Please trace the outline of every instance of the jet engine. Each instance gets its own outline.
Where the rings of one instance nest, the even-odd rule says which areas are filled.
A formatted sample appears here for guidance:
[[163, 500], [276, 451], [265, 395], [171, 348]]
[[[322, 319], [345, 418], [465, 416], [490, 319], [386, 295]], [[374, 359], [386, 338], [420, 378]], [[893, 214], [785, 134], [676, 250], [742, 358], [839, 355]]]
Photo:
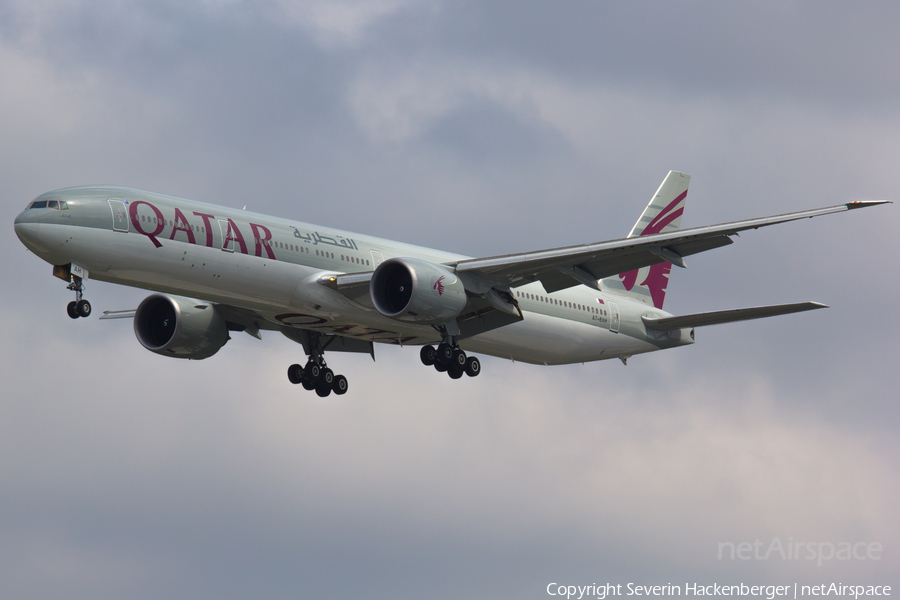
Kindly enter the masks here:
[[144, 299], [135, 311], [134, 328], [137, 339], [146, 349], [164, 356], [191, 359], [203, 359], [212, 356], [226, 343], [229, 338], [226, 322], [211, 304], [183, 297], [160, 294], [154, 294]]
[[420, 259], [410, 258], [395, 258], [383, 262], [374, 272], [370, 282], [370, 295], [376, 309], [385, 316], [402, 321], [426, 324], [441, 324], [450, 322], [458, 316], [466, 306], [467, 300], [464, 285], [456, 275], [443, 266]]

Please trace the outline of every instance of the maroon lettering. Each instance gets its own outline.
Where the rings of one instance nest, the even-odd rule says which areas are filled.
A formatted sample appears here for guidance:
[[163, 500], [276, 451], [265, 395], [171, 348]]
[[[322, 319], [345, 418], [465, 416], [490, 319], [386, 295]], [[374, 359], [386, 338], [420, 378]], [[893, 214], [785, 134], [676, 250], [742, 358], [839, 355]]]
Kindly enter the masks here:
[[263, 246], [265, 248], [267, 255], [270, 259], [275, 260], [275, 256], [270, 244], [265, 243], [272, 239], [272, 234], [270, 230], [264, 226], [253, 223], [249, 223], [255, 239], [255, 256], [260, 257]]
[[189, 244], [195, 244], [195, 238], [192, 229], [185, 216], [179, 208], [175, 208], [175, 217], [173, 222], [174, 224], [172, 232], [169, 239], [173, 240], [177, 231], [182, 231], [186, 232]]
[[[163, 245], [155, 238], [164, 231], [165, 223], [161, 211], [153, 205], [144, 201], [139, 200], [130, 202], [129, 213], [132, 224], [137, 232], [148, 237], [157, 249]], [[154, 212], [157, 218], [156, 223], [156, 229], [152, 232], [148, 232], [143, 229], [138, 218], [138, 206], [142, 204], [147, 205]]]
[[211, 248], [213, 245], [213, 237], [212, 228], [209, 222], [214, 219], [214, 215], [203, 213], [198, 212], [194, 211], [193, 214], [200, 217], [204, 220], [206, 235], [206, 246]]
[[371, 328], [366, 327], [362, 333], [354, 335], [355, 337], [359, 337], [374, 336], [380, 334], [387, 334], [390, 336], [394, 335], [394, 332], [386, 330]]
[[228, 225], [223, 245], [223, 249], [228, 248], [229, 242], [237, 241], [243, 254], [248, 254], [247, 247], [243, 237], [237, 226], [231, 218], [227, 218]]
[[276, 320], [286, 325], [293, 325], [302, 326], [322, 324], [327, 322], [326, 319], [310, 315], [299, 313], [283, 313], [285, 314], [280, 314], [275, 317]]
[[343, 333], [347, 333], [356, 328], [356, 325], [346, 325], [342, 326], [336, 326], [331, 328], [330, 331], [333, 333], [339, 334]]

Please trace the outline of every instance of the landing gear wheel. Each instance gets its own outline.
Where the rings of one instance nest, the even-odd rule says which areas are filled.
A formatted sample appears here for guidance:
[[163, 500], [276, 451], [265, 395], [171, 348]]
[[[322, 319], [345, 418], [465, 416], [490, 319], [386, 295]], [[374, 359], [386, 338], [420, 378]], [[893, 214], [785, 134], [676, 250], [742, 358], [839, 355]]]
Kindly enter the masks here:
[[314, 362], [311, 361], [306, 364], [305, 373], [306, 379], [314, 383], [318, 381], [321, 376], [322, 372], [322, 366]]
[[331, 394], [332, 389], [330, 384], [326, 384], [321, 381], [315, 386], [315, 391], [319, 397], [326, 397]]
[[67, 306], [67, 312], [69, 317], [74, 319], [80, 318], [76, 308], [76, 301], [70, 301]]
[[445, 364], [441, 362], [435, 362], [434, 365], [435, 370], [439, 372], [445, 372], [448, 370], [448, 366]]
[[305, 378], [301, 381], [301, 386], [302, 384], [303, 388], [309, 391], [310, 391], [316, 388], [316, 384], [315, 382], [311, 382]]
[[87, 300], [81, 299], [76, 302], [75, 309], [79, 317], [89, 317], [92, 311], [92, 308], [90, 304]]
[[459, 379], [464, 375], [464, 371], [455, 367], [456, 366], [452, 366], [446, 371], [451, 379]]
[[475, 357], [469, 357], [466, 361], [464, 370], [467, 375], [471, 377], [476, 377], [480, 372], [480, 361]]
[[436, 349], [430, 345], [426, 345], [421, 348], [420, 354], [420, 358], [423, 364], [427, 366], [431, 366], [435, 364], [436, 356]]
[[332, 385], [335, 376], [332, 370], [326, 367], [322, 369], [319, 381], [324, 384], [330, 386]]
[[437, 353], [437, 361], [442, 363], [447, 364], [451, 363], [453, 358], [454, 350], [453, 346], [449, 343], [443, 342], [438, 346]]
[[304, 371], [302, 366], [298, 364], [294, 364], [289, 366], [287, 373], [289, 381], [293, 384], [300, 384], [303, 380], [304, 375]]
[[458, 348], [453, 350], [452, 359], [452, 363], [453, 367], [460, 370], [464, 369], [466, 364], [467, 358], [465, 352]]
[[342, 375], [336, 375], [333, 379], [331, 386], [333, 392], [337, 395], [342, 395], [347, 392], [348, 388], [348, 382], [346, 377]]

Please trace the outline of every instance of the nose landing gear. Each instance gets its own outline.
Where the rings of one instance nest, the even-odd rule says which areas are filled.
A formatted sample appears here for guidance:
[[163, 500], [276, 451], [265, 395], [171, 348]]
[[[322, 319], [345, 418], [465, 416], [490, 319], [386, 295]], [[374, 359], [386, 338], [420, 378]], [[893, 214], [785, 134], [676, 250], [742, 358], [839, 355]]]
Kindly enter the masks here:
[[82, 317], [89, 317], [92, 311], [91, 304], [83, 296], [84, 287], [82, 278], [77, 276], [72, 276], [72, 282], [68, 285], [67, 289], [75, 291], [76, 295], [76, 300], [68, 303], [67, 308], [67, 312], [70, 318], [75, 319]]

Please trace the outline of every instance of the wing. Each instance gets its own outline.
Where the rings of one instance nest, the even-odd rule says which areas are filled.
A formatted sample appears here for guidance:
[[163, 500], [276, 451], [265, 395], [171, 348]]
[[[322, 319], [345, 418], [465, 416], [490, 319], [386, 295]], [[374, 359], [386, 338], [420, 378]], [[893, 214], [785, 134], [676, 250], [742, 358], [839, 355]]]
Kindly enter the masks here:
[[471, 274], [504, 286], [515, 287], [540, 280], [548, 293], [582, 284], [599, 289], [598, 280], [621, 273], [667, 261], [684, 268], [684, 257], [734, 243], [731, 237], [743, 231], [805, 218], [809, 218], [887, 203], [883, 201], [851, 202], [836, 206], [657, 234], [525, 253], [465, 260], [450, 265], [461, 275]]
[[[477, 287], [481, 291], [492, 287], [503, 290], [540, 280], [548, 293], [582, 284], [599, 290], [599, 279], [664, 262], [684, 267], [684, 257], [734, 243], [732, 237], [743, 231], [798, 220], [890, 203], [886, 201], [860, 201], [822, 208], [650, 235], [525, 253], [463, 260], [446, 264], [460, 274], [467, 287]], [[319, 282], [340, 292], [348, 298], [364, 306], [371, 307], [367, 289], [373, 272], [366, 272], [323, 277]]]

